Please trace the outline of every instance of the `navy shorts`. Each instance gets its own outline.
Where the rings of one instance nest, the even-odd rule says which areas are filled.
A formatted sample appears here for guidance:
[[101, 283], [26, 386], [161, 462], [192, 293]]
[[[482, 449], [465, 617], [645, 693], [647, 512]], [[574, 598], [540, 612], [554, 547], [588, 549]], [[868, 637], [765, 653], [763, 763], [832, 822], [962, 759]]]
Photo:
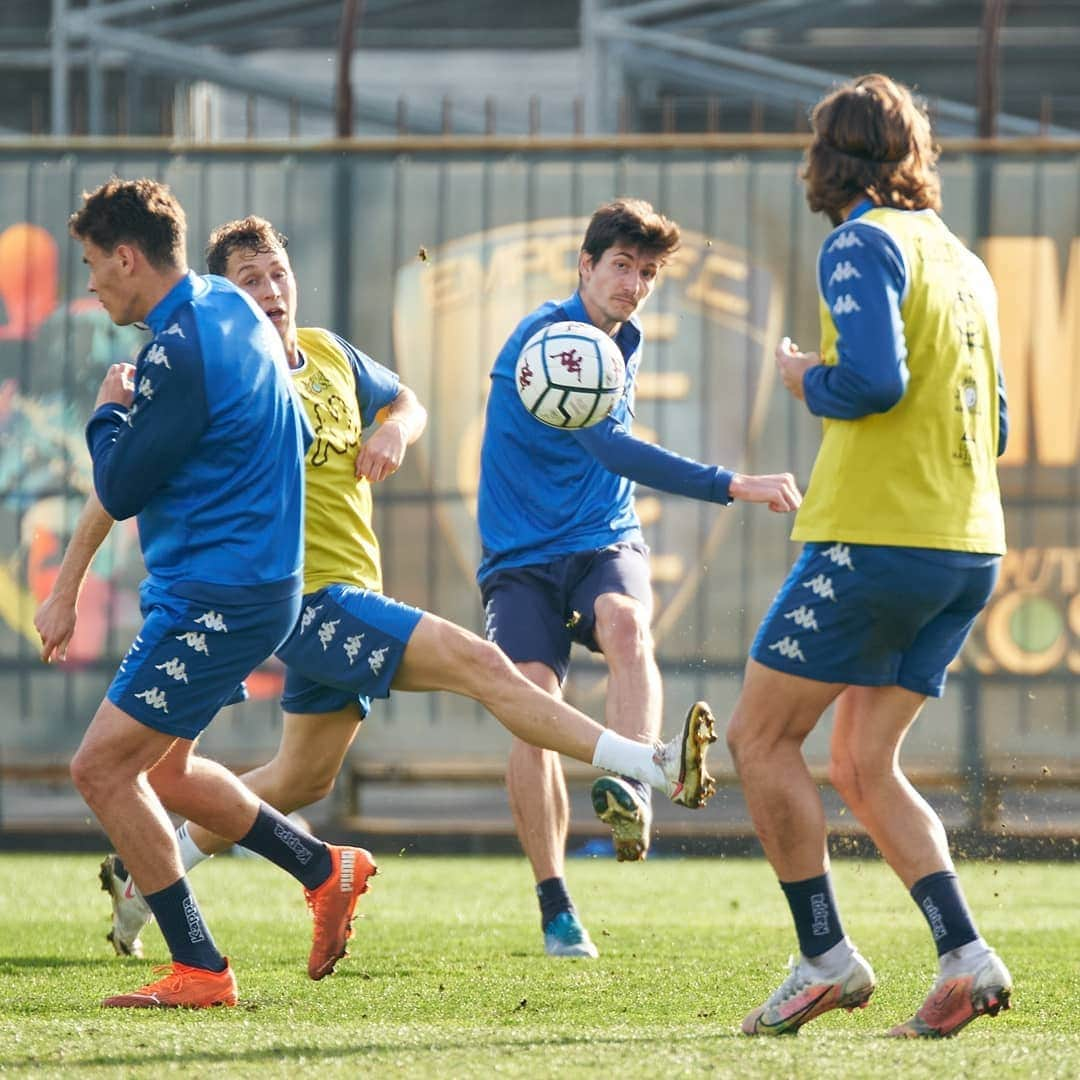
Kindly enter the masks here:
[[304, 596], [300, 618], [277, 654], [287, 667], [281, 704], [285, 711], [296, 714], [335, 712], [356, 701], [363, 717], [368, 714], [372, 697], [388, 698], [391, 684], [412, 634], [424, 612], [369, 590], [345, 584], [333, 584]]
[[562, 684], [568, 672], [571, 646], [574, 641], [597, 653], [601, 651], [594, 637], [595, 601], [601, 594], [614, 593], [633, 597], [652, 613], [652, 592], [648, 548], [639, 542], [620, 542], [604, 548], [566, 555], [550, 562], [495, 571], [480, 584], [485, 613], [485, 637], [498, 645], [514, 663], [541, 662], [553, 670]]
[[176, 737], [195, 740], [222, 707], [244, 699], [243, 679], [272, 654], [296, 623], [301, 596], [290, 584], [280, 590], [256, 588], [201, 589], [199, 598], [181, 597], [144, 582], [139, 594], [144, 622], [106, 693], [110, 702], [148, 727]]
[[949, 664], [959, 654], [975, 620], [988, 601], [996, 584], [1000, 557], [923, 549], [831, 543], [808, 543], [792, 569], [759, 628], [749, 655], [757, 662], [783, 672], [825, 682], [867, 686], [899, 686], [922, 695], [941, 697]]

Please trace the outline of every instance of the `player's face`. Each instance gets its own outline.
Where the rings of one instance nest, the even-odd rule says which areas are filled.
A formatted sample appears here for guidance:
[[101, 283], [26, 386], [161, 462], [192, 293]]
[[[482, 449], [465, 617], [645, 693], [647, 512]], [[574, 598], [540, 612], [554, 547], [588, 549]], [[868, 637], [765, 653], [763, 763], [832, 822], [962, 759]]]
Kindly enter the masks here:
[[638, 248], [617, 244], [605, 250], [596, 261], [583, 252], [579, 259], [580, 293], [591, 320], [595, 325], [609, 332], [633, 315], [653, 291], [662, 263], [655, 254], [643, 252]]
[[296, 282], [287, 253], [282, 248], [267, 251], [235, 250], [227, 258], [225, 276], [252, 297], [271, 321], [287, 346], [295, 336], [296, 298]]
[[89, 269], [88, 290], [98, 298], [114, 323], [121, 326], [129, 325], [141, 319], [147, 313], [141, 309], [138, 282], [134, 272], [134, 254], [128, 245], [119, 245], [109, 254], [90, 240], [83, 239], [83, 262]]

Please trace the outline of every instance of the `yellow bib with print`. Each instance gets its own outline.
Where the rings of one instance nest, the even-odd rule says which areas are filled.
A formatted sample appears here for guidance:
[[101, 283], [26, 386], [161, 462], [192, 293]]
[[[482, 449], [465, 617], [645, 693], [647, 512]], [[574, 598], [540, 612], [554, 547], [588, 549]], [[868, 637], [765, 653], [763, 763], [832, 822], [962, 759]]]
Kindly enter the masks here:
[[314, 441], [306, 457], [304, 592], [309, 593], [334, 583], [352, 584], [378, 592], [382, 587], [379, 545], [372, 528], [372, 497], [369, 481], [355, 478], [355, 463], [362, 437], [362, 423], [354, 370], [347, 356], [329, 332], [315, 328], [299, 328], [298, 343], [303, 363], [292, 371], [293, 382], [313, 429]]
[[[901, 307], [910, 376], [906, 392], [893, 409], [854, 420], [824, 419], [822, 442], [804, 500], [796, 519], [791, 539], [802, 541], [833, 541], [998, 554], [1005, 552], [1005, 533], [996, 466], [999, 423], [997, 381], [998, 334], [994, 285], [981, 261], [965, 248], [933, 211], [911, 212], [875, 208], [856, 219], [887, 231], [904, 254], [908, 286]], [[838, 333], [831, 311], [821, 300], [821, 362], [836, 365]]]

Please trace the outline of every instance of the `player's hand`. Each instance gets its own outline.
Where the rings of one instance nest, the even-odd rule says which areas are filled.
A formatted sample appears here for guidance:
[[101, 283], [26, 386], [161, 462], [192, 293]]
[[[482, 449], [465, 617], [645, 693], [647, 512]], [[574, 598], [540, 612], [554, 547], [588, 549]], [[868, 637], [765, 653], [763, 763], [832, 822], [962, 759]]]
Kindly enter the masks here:
[[775, 358], [780, 375], [787, 390], [798, 400], [804, 400], [803, 378], [807, 370], [821, 363], [819, 353], [802, 353], [796, 344], [786, 337], [780, 341], [775, 351]]
[[38, 609], [33, 620], [42, 642], [41, 659], [46, 663], [50, 663], [55, 659], [66, 660], [68, 647], [76, 626], [77, 614], [75, 602], [65, 597], [50, 593]]
[[101, 384], [95, 405], [95, 409], [106, 403], [115, 403], [130, 408], [134, 394], [134, 384], [133, 379], [135, 368], [129, 363], [118, 363], [110, 366]]
[[803, 498], [792, 473], [763, 475], [750, 475], [734, 474], [729, 489], [732, 498], [753, 503], [765, 503], [774, 512], [781, 513], [795, 511], [800, 505]]
[[362, 446], [356, 460], [355, 473], [357, 478], [366, 478], [373, 483], [386, 479], [399, 469], [404, 459], [408, 444], [408, 433], [404, 424], [391, 418], [383, 422]]

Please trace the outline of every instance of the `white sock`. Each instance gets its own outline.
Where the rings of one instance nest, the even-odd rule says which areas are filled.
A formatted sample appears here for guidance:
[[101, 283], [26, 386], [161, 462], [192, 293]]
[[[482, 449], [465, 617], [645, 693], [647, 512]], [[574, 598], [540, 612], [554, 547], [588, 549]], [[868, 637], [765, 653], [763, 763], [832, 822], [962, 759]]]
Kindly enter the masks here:
[[644, 782], [668, 794], [668, 782], [661, 768], [653, 759], [654, 746], [629, 739], [606, 728], [601, 734], [595, 746], [592, 763], [598, 769]]
[[181, 859], [185, 873], [200, 863], [212, 857], [204, 852], [195, 844], [188, 831], [188, 823], [184, 822], [176, 831], [176, 838], [179, 846]]
[[823, 953], [811, 958], [803, 956], [801, 960], [803, 967], [809, 970], [812, 974], [825, 980], [829, 980], [837, 977], [845, 971], [855, 950], [853, 944], [846, 935], [838, 943]]
[[991, 951], [984, 939], [978, 936], [975, 940], [939, 956], [939, 974], [948, 977], [971, 972], [972, 968], [972, 961]]

